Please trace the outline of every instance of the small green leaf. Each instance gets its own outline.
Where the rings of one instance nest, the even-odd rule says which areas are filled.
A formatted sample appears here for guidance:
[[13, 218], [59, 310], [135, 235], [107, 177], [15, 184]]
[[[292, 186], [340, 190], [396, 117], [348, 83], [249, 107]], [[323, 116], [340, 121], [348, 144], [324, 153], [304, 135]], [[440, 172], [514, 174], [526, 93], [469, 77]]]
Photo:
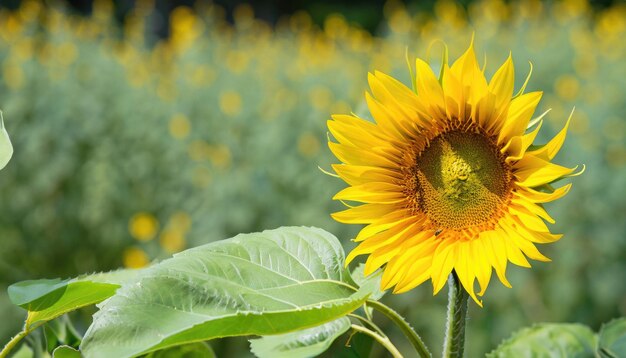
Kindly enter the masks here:
[[70, 280], [63, 280], [56, 278], [58, 279], [51, 279], [29, 280], [18, 282], [8, 287], [8, 296], [12, 303], [28, 310], [36, 310], [53, 304], [48, 301], [54, 301], [60, 297], [65, 289]]
[[12, 302], [28, 311], [28, 315], [25, 327], [30, 330], [61, 315], [85, 306], [98, 303], [112, 296], [122, 283], [136, 276], [139, 270], [120, 270], [107, 273], [100, 273], [67, 280], [55, 279], [47, 279], [23, 281], [9, 286], [8, 291], [9, 297]]
[[228, 336], [281, 334], [320, 325], [344, 316], [364, 303], [369, 294], [346, 283], [344, 271], [344, 252], [338, 240], [332, 235], [320, 229], [297, 227], [286, 227], [259, 233], [245, 234], [184, 251], [148, 269], [135, 284], [122, 286], [115, 296], [105, 302], [97, 313], [81, 344], [81, 351], [88, 357], [130, 357], [173, 346]]
[[147, 354], [144, 358], [215, 358], [216, 356], [214, 352], [211, 347], [207, 344], [202, 342], [198, 342], [198, 343], [183, 345], [157, 351]]
[[517, 332], [510, 338], [505, 341], [497, 348], [486, 356], [491, 357], [516, 357], [557, 358], [561, 357], [566, 358], [585, 358], [594, 356], [595, 348], [597, 339], [594, 333], [586, 326], [578, 324], [554, 324], [542, 323], [529, 328], [525, 328]]
[[599, 334], [598, 351], [598, 355], [603, 358], [609, 358], [626, 357], [626, 318], [618, 318], [602, 326]]
[[52, 358], [81, 358], [81, 355], [79, 351], [71, 347], [67, 346], [63, 345], [65, 346], [60, 346], [55, 349], [54, 350], [52, 354]]
[[82, 339], [82, 337], [73, 326], [72, 323], [67, 315], [64, 315], [48, 322], [43, 327], [43, 331], [47, 348], [47, 351], [51, 353], [57, 346], [64, 345], [76, 348], [78, 347]]
[[0, 110], [0, 169], [3, 169], [7, 164], [11, 158], [13, 153], [13, 148], [7, 132], [4, 126], [2, 115], [2, 113]]
[[336, 320], [326, 323], [322, 325], [298, 331], [280, 335], [265, 336], [261, 338], [250, 340], [251, 346], [251, 351], [257, 356], [263, 358], [283, 358], [314, 357], [326, 351], [333, 341], [344, 333], [350, 328], [351, 324], [350, 319], [343, 317]]
[[374, 300], [378, 300], [384, 296], [386, 292], [381, 290], [381, 286], [382, 270], [378, 270], [366, 277], [364, 274], [365, 265], [361, 263], [351, 272], [351, 277], [354, 281], [360, 288], [365, 290], [370, 293], [369, 299]]
[[[50, 296], [55, 300], [51, 305], [47, 305], [38, 310], [30, 309], [28, 314], [27, 323], [27, 328], [33, 328], [37, 323], [48, 321], [68, 312], [75, 310], [82, 307], [98, 303], [112, 296], [120, 286], [116, 284], [98, 283], [87, 281], [69, 283], [61, 296]], [[52, 302], [47, 300], [46, 304]]]

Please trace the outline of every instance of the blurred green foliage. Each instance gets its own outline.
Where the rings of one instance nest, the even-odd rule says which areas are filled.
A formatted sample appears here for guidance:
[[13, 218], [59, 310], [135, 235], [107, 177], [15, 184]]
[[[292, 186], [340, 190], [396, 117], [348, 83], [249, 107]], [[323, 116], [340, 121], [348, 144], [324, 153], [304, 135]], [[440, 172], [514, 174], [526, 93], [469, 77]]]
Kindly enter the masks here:
[[[334, 223], [328, 215], [342, 207], [330, 199], [345, 184], [318, 171], [336, 160], [326, 148], [326, 121], [332, 113], [355, 113], [368, 117], [363, 98], [368, 71], [381, 70], [410, 83], [404, 55], [428, 57], [437, 68], [442, 47], [436, 40], [446, 41], [453, 59], [462, 53], [475, 32], [477, 53], [487, 55], [486, 73], [490, 76], [512, 50], [517, 72], [517, 88], [523, 83], [531, 60], [535, 68], [527, 90], [544, 90], [540, 111], [551, 108], [538, 142], [547, 141], [561, 128], [574, 105], [576, 110], [568, 139], [556, 162], [567, 165], [587, 164], [587, 172], [575, 180], [571, 194], [548, 207], [557, 221], [554, 230], [566, 236], [543, 250], [555, 261], [536, 264], [531, 271], [510, 267], [511, 290], [493, 281], [482, 310], [472, 305], [467, 337], [469, 357], [488, 352], [513, 331], [534, 322], [581, 322], [597, 330], [602, 322], [626, 313], [626, 79], [626, 6], [620, 4], [595, 12], [586, 1], [556, 1], [548, 4], [530, 0], [510, 2], [487, 0], [470, 3], [466, 8], [448, 0], [435, 3], [432, 13], [411, 12], [398, 2], [388, 2], [384, 8], [385, 22], [376, 36], [346, 21], [341, 14], [330, 15], [319, 28], [304, 11], [282, 20], [274, 28], [256, 19], [248, 6], [237, 7], [232, 25], [218, 6], [178, 7], [171, 15], [171, 37], [152, 46], [146, 36], [146, 24], [154, 13], [149, 1], [139, 1], [122, 28], [113, 26], [111, 3], [97, 0], [90, 18], [69, 15], [62, 7], [45, 8], [38, 1], [25, 1], [17, 11], [0, 11], [0, 106], [15, 149], [13, 159], [0, 175], [0, 316], [4, 318], [0, 333], [2, 343], [19, 329], [22, 313], [7, 302], [5, 286], [19, 280], [47, 277], [66, 277], [124, 266], [140, 266], [191, 246], [248, 232], [288, 225], [316, 225], [336, 234], [349, 250], [358, 228]], [[387, 302], [404, 314], [439, 355], [444, 322], [445, 294], [433, 298], [428, 282], [407, 294], [386, 297]], [[243, 340], [231, 339], [219, 343], [218, 355], [248, 350]], [[401, 350], [409, 345], [395, 332]]]

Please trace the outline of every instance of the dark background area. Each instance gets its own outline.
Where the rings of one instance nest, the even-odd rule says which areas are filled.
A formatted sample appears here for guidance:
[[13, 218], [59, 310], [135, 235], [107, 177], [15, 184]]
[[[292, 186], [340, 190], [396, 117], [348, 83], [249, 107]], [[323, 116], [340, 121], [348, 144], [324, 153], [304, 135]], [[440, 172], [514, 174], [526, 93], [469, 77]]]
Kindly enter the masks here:
[[[168, 36], [169, 28], [169, 13], [178, 6], [187, 6], [192, 7], [197, 3], [209, 3], [216, 4], [224, 8], [227, 21], [232, 21], [235, 8], [243, 4], [248, 4], [253, 8], [255, 16], [272, 24], [276, 24], [281, 17], [291, 15], [299, 11], [304, 11], [308, 13], [316, 24], [321, 25], [329, 14], [336, 13], [342, 14], [348, 21], [374, 33], [383, 20], [383, 8], [386, 2], [382, 0], [367, 0], [358, 2], [347, 0], [325, 0], [321, 1], [303, 0], [281, 0], [277, 1], [263, 0], [250, 1], [224, 0], [209, 1], [185, 0], [172, 1], [164, 0], [155, 0], [155, 8], [162, 21], [154, 22], [152, 31], [155, 36], [163, 38]], [[121, 24], [128, 13], [135, 7], [136, 1], [122, 0], [113, 0], [117, 20]], [[91, 15], [93, 7], [94, 0], [68, 0], [63, 2], [76, 12], [85, 15]], [[403, 3], [413, 12], [432, 12], [435, 0], [400, 2], [397, 3]], [[593, 0], [589, 2], [595, 10], [607, 8], [619, 1], [613, 0]], [[15, 9], [21, 4], [22, 0], [4, 0], [0, 2], [0, 7]], [[473, 1], [469, 0], [458, 0], [457, 2], [466, 8]], [[60, 3], [57, 1], [53, 2], [45, 1], [43, 3]]]

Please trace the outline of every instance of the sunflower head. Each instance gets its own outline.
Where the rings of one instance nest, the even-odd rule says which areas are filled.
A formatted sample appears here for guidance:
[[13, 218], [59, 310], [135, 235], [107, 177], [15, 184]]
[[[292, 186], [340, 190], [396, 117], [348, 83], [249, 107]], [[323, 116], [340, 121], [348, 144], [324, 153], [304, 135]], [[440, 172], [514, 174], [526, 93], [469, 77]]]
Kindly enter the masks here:
[[350, 186], [335, 195], [334, 199], [362, 203], [332, 215], [339, 223], [366, 224], [354, 240], [360, 244], [348, 255], [347, 263], [359, 255], [368, 255], [365, 271], [369, 274], [384, 266], [382, 288], [398, 293], [407, 291], [430, 279], [435, 293], [439, 292], [453, 269], [470, 296], [481, 306], [475, 290], [476, 281], [480, 289], [477, 295], [484, 295], [494, 269], [502, 284], [511, 287], [505, 275], [508, 262], [530, 268], [527, 258], [542, 261], [550, 260], [538, 251], [536, 245], [556, 241], [562, 236], [552, 234], [546, 224], [555, 222], [541, 205], [562, 197], [569, 191], [571, 184], [555, 189], [550, 184], [565, 177], [574, 175], [576, 168], [567, 168], [551, 162], [563, 144], [571, 116], [561, 131], [545, 145], [536, 146], [532, 144], [541, 127], [543, 115], [531, 121], [543, 92], [524, 93], [525, 85], [514, 95], [514, 68], [511, 55], [488, 82], [479, 67], [471, 44], [469, 49], [450, 66], [444, 62], [438, 79], [426, 62], [417, 58], [414, 91], [388, 75], [378, 72], [369, 75], [370, 92], [365, 95], [374, 122], [351, 115], [333, 115], [327, 126], [335, 140], [329, 142], [330, 149], [342, 163], [333, 165], [334, 172]]

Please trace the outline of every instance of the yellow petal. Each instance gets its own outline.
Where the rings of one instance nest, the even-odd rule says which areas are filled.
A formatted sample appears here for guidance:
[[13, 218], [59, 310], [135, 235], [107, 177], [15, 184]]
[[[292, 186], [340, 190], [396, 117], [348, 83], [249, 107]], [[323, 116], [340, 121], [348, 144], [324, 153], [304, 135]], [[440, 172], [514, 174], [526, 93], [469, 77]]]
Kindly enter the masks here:
[[395, 289], [394, 287], [393, 293], [398, 294], [405, 292], [419, 285], [427, 280], [430, 276], [431, 268], [430, 266], [431, 258], [424, 258], [413, 261], [409, 264], [410, 266], [406, 270], [402, 276], [402, 279], [397, 283]]
[[506, 270], [507, 264], [506, 247], [502, 241], [504, 239], [497, 235], [495, 231], [486, 231], [480, 233], [479, 240], [484, 240], [483, 242], [486, 249], [485, 254], [486, 252], [488, 258], [496, 272], [497, 275], [501, 282], [507, 287], [512, 287], [506, 277]]
[[551, 217], [543, 207], [528, 200], [524, 196], [515, 195], [512, 199], [512, 207], [523, 207], [531, 213], [543, 219], [552, 224], [556, 221]]
[[475, 268], [476, 276], [480, 285], [481, 289], [478, 295], [483, 296], [489, 284], [492, 271], [492, 267], [491, 262], [487, 259], [486, 251], [483, 240], [477, 239], [471, 241], [471, 245], [472, 261]]
[[340, 178], [345, 181], [350, 185], [357, 185], [376, 181], [395, 182], [402, 179], [402, 174], [394, 170], [387, 169], [370, 166], [360, 166], [345, 164], [332, 164], [331, 166]]
[[385, 215], [398, 209], [395, 205], [373, 204], [365, 204], [342, 211], [331, 214], [333, 219], [339, 222], [349, 224], [368, 224], [373, 222]]
[[469, 241], [462, 241], [457, 244], [457, 258], [454, 267], [454, 269], [463, 287], [477, 304], [482, 307], [482, 301], [478, 300], [475, 293], [474, 288], [475, 274], [473, 268], [469, 263], [470, 257], [470, 245]]
[[522, 150], [521, 154], [522, 154], [531, 146], [534, 141], [536, 137], [542, 126], [543, 122], [541, 119], [538, 123], [537, 127], [532, 131], [522, 136]]
[[507, 144], [501, 149], [501, 153], [505, 154], [507, 155], [506, 162], [509, 163], [519, 160], [523, 157], [523, 153], [522, 149], [523, 145], [523, 140], [521, 136], [516, 136], [511, 138]]
[[541, 232], [550, 232], [543, 220], [523, 207], [510, 207], [510, 213], [518, 218], [525, 226], [534, 231]]
[[499, 135], [498, 140], [499, 143], [506, 143], [511, 138], [515, 136], [520, 136], [524, 134], [531, 118], [542, 96], [542, 92], [532, 92], [518, 97], [511, 101], [506, 120]]
[[346, 200], [367, 203], [394, 204], [402, 202], [406, 200], [406, 195], [402, 192], [402, 188], [396, 185], [383, 182], [372, 182], [346, 188], [337, 193], [333, 198], [333, 200]]
[[[424, 111], [421, 107], [416, 93], [411, 90], [399, 81], [392, 77], [384, 73], [379, 71], [375, 71], [374, 75], [393, 97], [403, 105], [408, 107], [415, 112]], [[377, 98], [379, 97], [375, 94], [374, 94]]]
[[420, 225], [424, 223], [425, 218], [418, 215], [413, 215], [409, 209], [401, 209], [387, 214], [374, 222], [368, 225], [361, 230], [353, 241], [358, 242], [362, 241], [373, 236], [394, 226], [410, 222], [416, 225]]
[[573, 109], [565, 125], [559, 133], [551, 140], [545, 145], [534, 151], [528, 153], [548, 161], [553, 159], [558, 152], [562, 146], [566, 137], [567, 131], [573, 115]]
[[514, 245], [515, 245], [521, 249], [523, 253], [531, 259], [546, 262], [552, 261], [551, 260], [539, 252], [533, 243], [525, 238], [514, 228], [506, 221], [501, 221], [501, 225], [506, 228], [508, 234]]
[[387, 289], [396, 284], [401, 280], [405, 278], [412, 282], [412, 276], [416, 273], [410, 273], [415, 269], [414, 265], [417, 261], [421, 261], [420, 266], [425, 263], [429, 266], [432, 260], [432, 256], [437, 246], [437, 243], [434, 236], [434, 231], [430, 230], [422, 231], [403, 243], [400, 253], [390, 260], [385, 269], [381, 282], [381, 287]]
[[577, 168], [568, 168], [558, 165], [552, 163], [531, 155], [527, 154], [519, 161], [514, 166], [514, 174], [518, 181], [518, 185], [531, 188], [550, 183], [566, 176], [574, 172]]
[[509, 261], [516, 265], [523, 267], [530, 268], [531, 266], [527, 259], [519, 248], [510, 237], [509, 233], [505, 229], [500, 231], [503, 244], [505, 244], [507, 257]]
[[498, 118], [495, 118], [496, 104], [496, 96], [491, 93], [486, 93], [484, 97], [480, 99], [476, 106], [473, 107], [473, 111], [472, 116], [475, 122], [479, 124], [481, 128], [485, 128], [490, 133], [492, 132], [491, 128], [494, 127], [493, 121]]
[[[458, 78], [463, 88], [463, 92], [464, 94], [461, 100], [461, 106], [463, 106], [465, 102], [475, 105], [487, 92], [487, 83], [484, 75], [477, 62], [472, 42], [469, 47], [463, 55], [453, 63], [450, 69], [451, 74]], [[459, 114], [463, 117], [465, 117], [465, 113], [463, 112]]]
[[444, 240], [439, 245], [434, 253], [431, 272], [434, 294], [438, 293], [443, 287], [453, 268], [457, 256], [456, 253], [456, 242], [451, 240]]
[[550, 193], [540, 192], [530, 188], [523, 187], [518, 190], [518, 194], [524, 197], [528, 200], [535, 203], [545, 203], [553, 201], [558, 199], [566, 195], [569, 191], [572, 185], [571, 183], [556, 189]]
[[416, 81], [418, 95], [425, 104], [429, 105], [432, 116], [436, 118], [445, 118], [446, 114], [445, 109], [444, 93], [442, 88], [429, 65], [421, 59], [417, 59], [416, 63], [417, 83]]
[[418, 135], [419, 131], [413, 129], [409, 131], [405, 130], [401, 124], [395, 119], [401, 116], [400, 114], [392, 109], [385, 106], [375, 99], [368, 93], [366, 91], [365, 95], [369, 110], [377, 124], [387, 135], [400, 140], [409, 140], [414, 136]]
[[495, 104], [496, 110], [505, 107], [511, 100], [513, 92], [514, 82], [514, 67], [511, 54], [509, 56], [502, 66], [497, 70], [489, 84], [488, 89], [489, 92], [494, 94], [496, 98]]
[[365, 254], [369, 254], [382, 247], [389, 245], [393, 245], [393, 246], [401, 244], [400, 238], [404, 238], [403, 235], [416, 226], [409, 223], [401, 223], [383, 232], [381, 232], [363, 241], [347, 255], [346, 262], [350, 262], [357, 256]]
[[387, 148], [392, 148], [395, 143], [387, 139], [382, 139], [372, 135], [375, 131], [362, 128], [351, 123], [330, 120], [326, 122], [330, 132], [337, 141], [343, 144], [346, 144], [362, 148], [370, 148], [376, 146]]
[[[444, 93], [447, 117], [451, 119], [455, 119], [462, 118], [461, 113], [465, 113], [466, 101], [463, 92], [463, 86], [459, 80], [451, 72], [448, 66], [444, 64], [444, 68], [442, 85]], [[460, 108], [462, 103], [463, 109]]]
[[366, 262], [364, 273], [365, 275], [369, 275], [403, 251], [406, 251], [406, 241], [416, 237], [421, 229], [421, 227], [416, 225], [410, 225], [407, 229], [397, 236], [391, 244], [378, 248], [371, 253]]
[[399, 166], [397, 163], [381, 155], [368, 150], [338, 143], [329, 142], [328, 145], [330, 149], [337, 158], [344, 163], [349, 164], [367, 166], [374, 166], [391, 169], [395, 169]]
[[516, 232], [520, 234], [523, 238], [532, 242], [539, 243], [549, 243], [557, 241], [563, 236], [559, 235], [552, 234], [548, 231], [542, 232], [535, 231], [530, 228], [524, 223], [522, 222], [520, 218], [510, 214], [506, 214], [500, 221], [506, 221], [508, 225], [514, 228]]
[[417, 116], [415, 111], [404, 103], [399, 102], [398, 97], [389, 91], [389, 90], [378, 77], [371, 73], [368, 73], [368, 80], [372, 93], [377, 100], [388, 109], [391, 109], [397, 115], [392, 119], [396, 121], [398, 126], [405, 126], [405, 128], [410, 128], [406, 122], [416, 123]]

